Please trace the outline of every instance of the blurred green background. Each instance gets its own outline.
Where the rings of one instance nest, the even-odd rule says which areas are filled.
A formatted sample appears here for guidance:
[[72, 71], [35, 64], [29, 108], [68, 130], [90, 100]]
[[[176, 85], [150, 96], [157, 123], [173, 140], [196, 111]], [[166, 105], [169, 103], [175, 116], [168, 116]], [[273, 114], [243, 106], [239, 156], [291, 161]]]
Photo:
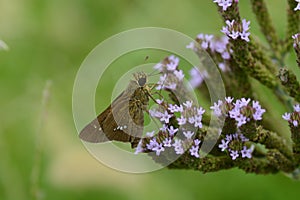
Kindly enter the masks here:
[[[0, 0], [0, 38], [8, 44], [10, 51], [0, 51], [0, 125], [0, 200], [14, 200], [33, 199], [35, 194], [42, 199], [185, 199], [298, 199], [300, 194], [300, 182], [291, 180], [282, 174], [262, 176], [248, 174], [236, 169], [203, 175], [199, 172], [183, 170], [169, 170], [165, 169], [150, 173], [137, 175], [121, 173], [102, 165], [88, 153], [78, 138], [72, 116], [72, 88], [76, 73], [85, 57], [98, 43], [115, 34], [135, 27], [154, 26], [174, 29], [192, 37], [196, 36], [199, 32], [218, 34], [222, 24], [213, 1], [185, 0], [146, 1], [130, 0], [116, 0], [112, 1], [94, 0]], [[267, 0], [272, 16], [280, 36], [284, 36], [286, 22], [286, 2], [281, 0]], [[260, 34], [248, 1], [240, 1], [242, 15], [251, 21], [251, 31], [264, 41]], [[123, 64], [129, 66], [143, 63], [147, 54], [137, 53], [136, 56], [125, 57]], [[42, 106], [42, 93], [48, 79], [52, 81], [49, 101], [46, 106]], [[276, 106], [276, 102], [267, 99], [268, 91], [262, 90], [260, 98], [267, 102], [269, 107]], [[165, 55], [150, 55], [151, 62], [159, 62]], [[114, 81], [108, 78], [104, 82], [107, 94]], [[282, 114], [285, 110], [273, 108], [275, 113]], [[95, 106], [100, 110], [104, 109], [108, 104]], [[103, 95], [103, 102], [109, 102], [108, 95]], [[46, 112], [46, 117], [43, 124], [41, 114]], [[116, 73], [119, 68], [112, 68]]]

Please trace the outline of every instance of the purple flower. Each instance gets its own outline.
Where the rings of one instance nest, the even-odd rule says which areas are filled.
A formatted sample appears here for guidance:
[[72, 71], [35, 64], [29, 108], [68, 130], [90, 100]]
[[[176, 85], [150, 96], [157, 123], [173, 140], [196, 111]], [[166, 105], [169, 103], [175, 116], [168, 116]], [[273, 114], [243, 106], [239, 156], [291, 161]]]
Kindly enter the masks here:
[[156, 99], [156, 102], [161, 105], [164, 101], [164, 99]]
[[191, 139], [194, 134], [194, 132], [190, 131], [185, 131], [183, 133], [184, 135], [187, 139]]
[[192, 107], [192, 103], [194, 102], [191, 101], [187, 101], [184, 103], [182, 104], [187, 108], [191, 108]]
[[163, 146], [161, 145], [163, 144], [160, 144], [156, 146], [151, 150], [155, 151], [157, 156], [159, 156], [161, 152], [165, 150]]
[[203, 115], [205, 112], [205, 110], [201, 107], [195, 109], [197, 109], [197, 114], [199, 115]]
[[195, 157], [197, 158], [201, 157], [199, 155], [199, 146], [192, 146], [189, 151], [190, 151], [190, 154]]
[[140, 153], [144, 151], [144, 148], [142, 147], [143, 143], [143, 140], [141, 139], [138, 144], [137, 146], [134, 154], [136, 154]]
[[182, 141], [179, 139], [175, 139], [175, 142], [173, 144], [174, 149], [176, 154], [183, 154], [184, 152], [184, 150], [182, 146]]
[[197, 147], [201, 142], [201, 140], [197, 139], [196, 140], [195, 138], [194, 143]]
[[170, 114], [166, 111], [165, 111], [164, 115], [163, 113], [160, 119], [160, 121], [167, 123], [169, 123], [169, 119], [173, 116]]
[[195, 44], [196, 43], [192, 42], [190, 43], [185, 47], [188, 49], [196, 50]]
[[296, 112], [300, 112], [300, 104], [296, 104], [295, 106], [294, 104], [294, 111]]
[[195, 116], [194, 128], [195, 127], [202, 128], [202, 116]]
[[[229, 35], [230, 33], [229, 28], [226, 26], [222, 27], [222, 28], [221, 32], [225, 34], [225, 35]], [[226, 20], [226, 22], [227, 22], [227, 21]]]
[[183, 112], [183, 107], [181, 104], [180, 106], [176, 105], [169, 104], [169, 105], [168, 109], [172, 112], [174, 113], [175, 112]]
[[175, 55], [170, 55], [168, 58], [169, 63], [167, 65], [166, 63], [167, 69], [167, 70], [172, 71], [176, 70], [177, 67], [179, 63], [179, 58], [174, 56]]
[[230, 58], [230, 53], [226, 51], [225, 51], [221, 53], [221, 57], [225, 60], [229, 60]]
[[174, 74], [178, 79], [179, 80], [181, 81], [182, 79], [183, 81], [184, 75], [182, 70], [176, 70], [175, 69]]
[[250, 29], [249, 24], [250, 26], [250, 21], [246, 21], [246, 19], [243, 19], [242, 22], [242, 27], [243, 31], [248, 31]]
[[258, 101], [254, 101], [252, 102], [252, 106], [255, 110], [255, 113], [253, 113], [253, 119], [256, 120], [262, 120], [262, 116], [264, 112], [265, 113], [266, 110], [261, 108], [261, 107]]
[[213, 2], [218, 4], [218, 6], [222, 7], [223, 11], [226, 11], [228, 7], [230, 7], [232, 4], [232, 0], [214, 0]]
[[207, 34], [204, 36], [206, 41], [211, 42], [214, 36], [210, 34], [211, 35]]
[[241, 39], [247, 41], [245, 42], [249, 42], [250, 41], [249, 36], [250, 36], [250, 32], [242, 31], [244, 32], [239, 33], [239, 34], [241, 37]]
[[300, 45], [300, 33], [296, 33], [298, 34], [294, 34], [292, 37], [294, 40], [294, 45], [293, 43], [294, 48], [297, 48], [297, 45], [299, 49]]
[[254, 149], [254, 145], [251, 145], [251, 146], [248, 150], [246, 146], [243, 146], [243, 149], [241, 150], [242, 158], [248, 157], [246, 158], [252, 158], [252, 153]]
[[174, 129], [173, 125], [172, 127], [171, 125], [169, 129], [168, 127], [168, 131], [170, 136], [174, 136], [174, 135], [178, 130], [178, 128]]
[[166, 84], [165, 87], [166, 88], [171, 90], [175, 90], [177, 85], [176, 83], [168, 83], [170, 84]]
[[235, 99], [232, 97], [225, 97], [225, 101], [228, 103], [233, 103], [231, 102]]
[[218, 100], [217, 104], [216, 102], [214, 102], [214, 106], [209, 107], [214, 111], [214, 115], [218, 117], [222, 115], [221, 108], [220, 108], [223, 103], [221, 100]]
[[221, 141], [222, 144], [219, 144], [218, 147], [222, 150], [220, 151], [225, 151], [228, 147], [229, 141], [225, 141], [224, 139], [222, 140]]
[[234, 160], [238, 157], [239, 157], [238, 151], [231, 150], [230, 153], [231, 158], [232, 156], [232, 160]]
[[[216, 52], [220, 54], [221, 54], [222, 58], [226, 60], [227, 60], [227, 58], [229, 59], [226, 54], [227, 53], [229, 53], [227, 49], [227, 46], [229, 42], [229, 38], [227, 36], [223, 36], [223, 37], [217, 40], [213, 40], [210, 45], [210, 48], [212, 52]], [[229, 56], [230, 58], [230, 55]]]
[[173, 113], [176, 112], [176, 105], [170, 104], [169, 103], [168, 110], [171, 110], [169, 111]]
[[294, 9], [294, 11], [300, 10], [300, 0], [296, 0], [295, 1], [299, 3], [297, 5]]
[[289, 124], [295, 126], [293, 127], [298, 127], [298, 126], [300, 122], [300, 106], [299, 104], [295, 104], [297, 105], [294, 105], [294, 111], [290, 113], [286, 113], [283, 115], [282, 116], [283, 119], [289, 122]]
[[237, 39], [239, 37], [240, 33], [240, 32], [232, 30], [231, 33], [230, 33], [227, 35], [233, 39]]
[[292, 122], [295, 128], [296, 127], [298, 126], [298, 121], [297, 120], [293, 120], [293, 122]]
[[171, 144], [172, 140], [169, 136], [167, 139], [166, 137], [163, 141], [164, 148], [165, 147], [171, 147], [172, 145]]
[[231, 21], [227, 20], [226, 23], [227, 26], [222, 28], [221, 32], [222, 32], [229, 37], [230, 37], [235, 40], [236, 39], [240, 37], [241, 39], [247, 41], [247, 42], [251, 41], [249, 39], [250, 34], [249, 29], [250, 29], [249, 24], [250, 26], [250, 21], [246, 21], [246, 19], [243, 19], [242, 22], [242, 24], [239, 24], [233, 20]]
[[193, 116], [194, 117], [190, 117], [189, 116], [188, 121], [190, 124], [194, 124], [195, 122], [195, 117]]
[[230, 111], [229, 110], [229, 114], [230, 118], [231, 118], [235, 119], [239, 117], [240, 113], [240, 109], [236, 107], [234, 108]]
[[221, 62], [222, 63], [218, 63], [218, 65], [219, 69], [221, 69], [224, 73], [227, 69], [227, 67], [225, 63]]
[[209, 44], [207, 41], [203, 41], [201, 44], [201, 47], [206, 50], [208, 48]]
[[148, 145], [147, 143], [146, 145], [147, 149], [152, 150], [154, 150], [152, 149], [159, 145], [156, 140], [156, 138], [154, 138], [150, 140]]
[[240, 115], [236, 117], [235, 120], [239, 123], [237, 125], [238, 127], [242, 126], [242, 125], [247, 123], [247, 117], [243, 116], [244, 115]]
[[227, 135], [225, 136], [225, 140], [229, 142], [232, 141], [233, 138], [232, 134]]
[[187, 119], [183, 116], [179, 117], [181, 118], [177, 118], [178, 124], [178, 125], [182, 125], [186, 124]]
[[164, 125], [160, 128], [161, 131], [165, 132], [169, 129], [168, 128], [166, 124], [162, 124]]
[[242, 107], [249, 105], [247, 104], [252, 100], [250, 98], [246, 99], [247, 98], [241, 98], [240, 100], [238, 99], [236, 103], [236, 107], [238, 105], [239, 108]]
[[282, 115], [282, 118], [287, 121], [289, 121], [291, 118], [291, 114], [289, 113], [284, 113], [286, 114]]

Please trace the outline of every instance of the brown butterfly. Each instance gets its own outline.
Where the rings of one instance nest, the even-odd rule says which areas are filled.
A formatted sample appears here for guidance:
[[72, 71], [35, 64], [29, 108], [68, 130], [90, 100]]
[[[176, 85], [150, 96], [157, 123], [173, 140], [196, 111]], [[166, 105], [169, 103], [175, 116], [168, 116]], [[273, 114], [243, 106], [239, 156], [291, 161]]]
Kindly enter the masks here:
[[133, 73], [134, 80], [131, 80], [129, 84], [125, 90], [114, 100], [110, 106], [106, 109], [95, 119], [83, 128], [79, 135], [81, 139], [87, 142], [96, 143], [100, 143], [113, 140], [117, 141], [126, 142], [130, 142], [132, 147], [136, 147], [142, 136], [144, 125], [144, 115], [143, 111], [146, 110], [149, 103], [150, 89], [147, 84], [147, 75], [143, 72]]

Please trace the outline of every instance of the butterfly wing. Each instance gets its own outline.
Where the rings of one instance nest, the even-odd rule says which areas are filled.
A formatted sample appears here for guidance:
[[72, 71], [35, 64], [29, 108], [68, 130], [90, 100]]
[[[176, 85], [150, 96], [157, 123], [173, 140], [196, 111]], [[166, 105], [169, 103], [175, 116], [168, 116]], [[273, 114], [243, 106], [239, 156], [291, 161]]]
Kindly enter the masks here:
[[124, 142], [129, 142], [132, 144], [132, 148], [136, 146], [143, 133], [144, 119], [144, 115], [143, 111], [144, 107], [148, 104], [148, 97], [144, 98], [140, 100], [138, 96], [142, 96], [145, 94], [140, 94], [144, 91], [133, 82], [131, 82], [127, 89], [103, 112], [95, 119], [91, 122], [81, 131], [79, 136], [82, 140], [93, 143], [99, 143], [114, 140]]

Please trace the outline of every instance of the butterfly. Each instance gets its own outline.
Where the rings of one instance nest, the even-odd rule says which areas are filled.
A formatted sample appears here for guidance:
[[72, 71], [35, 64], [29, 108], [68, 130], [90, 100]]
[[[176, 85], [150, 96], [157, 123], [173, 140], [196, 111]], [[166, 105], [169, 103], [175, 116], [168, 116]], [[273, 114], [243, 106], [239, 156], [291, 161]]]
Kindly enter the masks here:
[[142, 72], [138, 72], [133, 74], [134, 79], [130, 81], [130, 82], [126, 89], [100, 114], [92, 121], [83, 128], [79, 135], [80, 139], [92, 143], [100, 143], [114, 140], [122, 142], [130, 142], [132, 148], [137, 146], [142, 136], [144, 125], [144, 111], [146, 111], [149, 104], [149, 97], [151, 97], [150, 92], [151, 90], [147, 83], [147, 77], [146, 73]]

